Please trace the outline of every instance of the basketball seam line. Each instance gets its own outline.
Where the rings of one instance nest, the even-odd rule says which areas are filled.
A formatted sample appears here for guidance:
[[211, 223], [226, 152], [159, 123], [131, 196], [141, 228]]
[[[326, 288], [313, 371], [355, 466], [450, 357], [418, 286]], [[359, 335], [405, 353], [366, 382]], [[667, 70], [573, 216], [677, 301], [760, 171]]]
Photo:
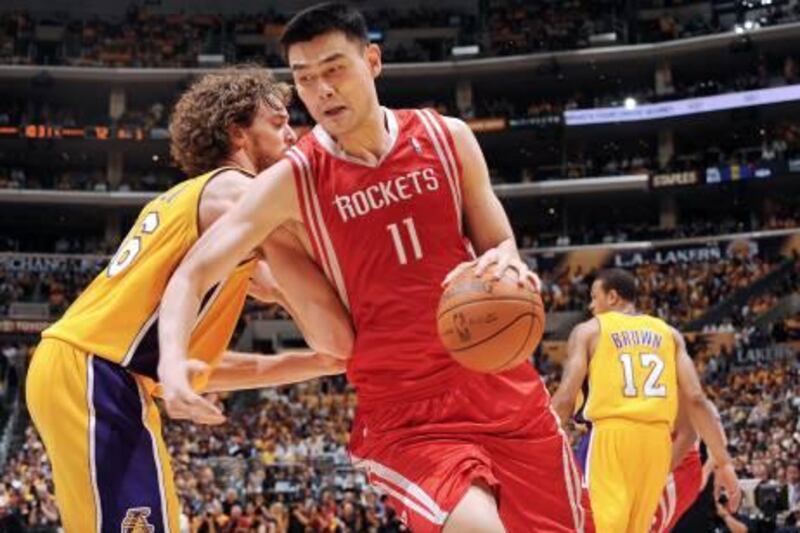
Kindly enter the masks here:
[[458, 349], [450, 349], [449, 351], [452, 353], [456, 353], [473, 348], [481, 344], [491, 340], [504, 332], [512, 326], [516, 324], [521, 318], [528, 317], [535, 317], [535, 314], [531, 313], [523, 313], [518, 316], [502, 328], [493, 333], [487, 337], [480, 340], [470, 345], [462, 347]]
[[501, 296], [503, 297], [494, 297], [458, 303], [452, 307], [437, 313], [437, 320], [444, 314], [448, 313], [461, 307], [467, 305], [486, 302], [505, 301], [510, 301], [531, 303], [532, 305], [543, 308], [543, 305], [540, 305], [538, 300], [525, 298]]
[[[507, 367], [517, 358], [521, 351], [525, 348], [526, 342], [523, 343], [513, 355], [505, 361], [505, 363], [496, 369], [495, 372], [501, 372], [508, 369]], [[534, 321], [531, 321], [527, 332], [525, 336], [526, 341], [532, 332]]]

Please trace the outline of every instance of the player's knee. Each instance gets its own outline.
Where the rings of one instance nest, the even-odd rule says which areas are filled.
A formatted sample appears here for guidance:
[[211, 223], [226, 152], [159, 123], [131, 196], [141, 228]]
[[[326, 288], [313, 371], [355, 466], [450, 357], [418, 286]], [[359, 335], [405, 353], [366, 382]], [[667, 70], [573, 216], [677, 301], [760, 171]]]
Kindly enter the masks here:
[[490, 490], [482, 485], [477, 484], [470, 487], [451, 513], [444, 525], [443, 533], [505, 533], [505, 529], [499, 515], [496, 502]]

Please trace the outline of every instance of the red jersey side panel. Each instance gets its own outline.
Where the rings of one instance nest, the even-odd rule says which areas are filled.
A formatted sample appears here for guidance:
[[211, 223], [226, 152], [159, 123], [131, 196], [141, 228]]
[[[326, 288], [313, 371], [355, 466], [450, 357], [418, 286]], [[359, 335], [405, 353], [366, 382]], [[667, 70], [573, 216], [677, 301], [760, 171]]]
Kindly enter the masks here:
[[693, 504], [701, 491], [702, 477], [702, 464], [698, 445], [696, 444], [685, 456], [681, 463], [674, 470], [669, 477], [657, 510], [651, 531], [655, 533], [659, 533], [671, 531], [681, 517]]

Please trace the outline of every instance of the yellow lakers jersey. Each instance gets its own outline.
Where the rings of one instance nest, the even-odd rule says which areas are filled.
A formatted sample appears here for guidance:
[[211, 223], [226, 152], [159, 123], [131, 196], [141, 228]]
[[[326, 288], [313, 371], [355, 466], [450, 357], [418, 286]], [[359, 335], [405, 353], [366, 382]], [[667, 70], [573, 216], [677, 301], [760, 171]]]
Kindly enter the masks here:
[[675, 342], [670, 327], [660, 319], [645, 315], [610, 312], [595, 316], [600, 324], [600, 334], [597, 345], [590, 359], [588, 373], [583, 390], [583, 404], [578, 413], [578, 420], [593, 422], [605, 419], [619, 419], [650, 423], [662, 422], [673, 425], [677, 412], [678, 398]]
[[[147, 204], [105, 270], [101, 272], [70, 307], [60, 320], [42, 333], [43, 338], [58, 338], [83, 350], [124, 366], [137, 373], [156, 379], [158, 362], [158, 318], [160, 301], [170, 277], [184, 256], [199, 237], [199, 204], [205, 185], [224, 169], [219, 169], [179, 184]], [[205, 296], [190, 341], [189, 356], [214, 365], [227, 347], [244, 303], [250, 278], [255, 261], [251, 260], [240, 265], [228, 279], [212, 288]]]

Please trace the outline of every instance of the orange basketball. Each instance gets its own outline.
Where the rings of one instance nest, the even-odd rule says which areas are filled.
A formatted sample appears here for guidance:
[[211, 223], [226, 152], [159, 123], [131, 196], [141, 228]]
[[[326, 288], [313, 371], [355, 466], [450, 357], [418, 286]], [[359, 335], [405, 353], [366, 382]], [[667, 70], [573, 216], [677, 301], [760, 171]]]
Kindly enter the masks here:
[[470, 370], [487, 373], [496, 373], [510, 369], [529, 359], [542, 338], [545, 324], [544, 306], [540, 296], [527, 282], [522, 288], [508, 274], [499, 280], [493, 280], [490, 272], [480, 277], [475, 276], [474, 269], [469, 268], [454, 279], [441, 296], [437, 312], [438, 333], [443, 344], [457, 361]]

